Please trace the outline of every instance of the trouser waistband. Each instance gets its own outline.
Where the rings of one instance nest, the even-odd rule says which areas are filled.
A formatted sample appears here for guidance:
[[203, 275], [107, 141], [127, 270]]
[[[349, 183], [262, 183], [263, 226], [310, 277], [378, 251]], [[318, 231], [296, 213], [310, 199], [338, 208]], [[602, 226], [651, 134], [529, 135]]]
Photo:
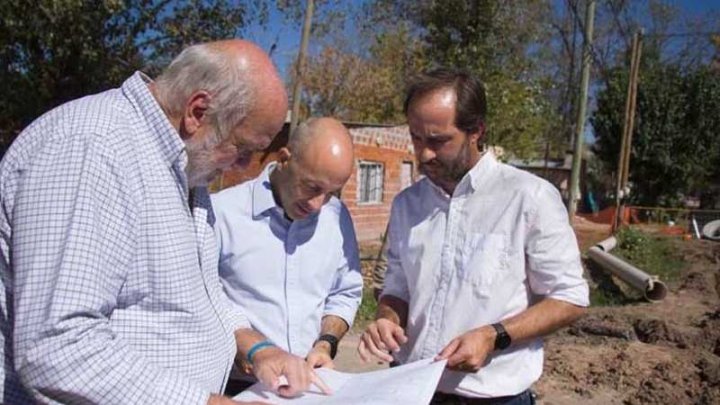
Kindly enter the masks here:
[[435, 393], [431, 402], [431, 405], [492, 405], [515, 404], [526, 404], [530, 405], [535, 403], [533, 393], [528, 389], [516, 395], [488, 398], [477, 398], [465, 397], [453, 394], [449, 394], [440, 392]]

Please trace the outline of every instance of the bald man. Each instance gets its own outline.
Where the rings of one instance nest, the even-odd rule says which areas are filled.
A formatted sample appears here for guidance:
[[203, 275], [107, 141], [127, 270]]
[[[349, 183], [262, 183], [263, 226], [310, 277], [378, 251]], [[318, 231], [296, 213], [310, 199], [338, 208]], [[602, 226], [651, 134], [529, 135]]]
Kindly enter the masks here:
[[[266, 148], [282, 127], [287, 107], [287, 98], [282, 81], [265, 52], [249, 42], [234, 40], [193, 46], [184, 50], [154, 82], [138, 71], [119, 88], [70, 102], [42, 116], [19, 135], [0, 163], [0, 324], [3, 361], [0, 404], [58, 403], [217, 404], [231, 401], [220, 396], [237, 352], [244, 359], [263, 339], [222, 293], [217, 270], [217, 256], [207, 184], [220, 171], [231, 165], [246, 165], [251, 152]], [[265, 350], [254, 355], [254, 370], [260, 379], [278, 388], [280, 375], [285, 375], [290, 385], [278, 389], [281, 395], [292, 395], [307, 388], [315, 374], [303, 359], [280, 350]]]
[[[237, 307], [238, 312], [245, 313], [253, 327], [268, 338], [269, 343], [302, 357], [313, 367], [332, 367], [337, 344], [352, 323], [362, 295], [362, 284], [356, 239], [351, 218], [345, 205], [334, 196], [345, 184], [353, 171], [353, 146], [347, 129], [335, 119], [319, 118], [300, 124], [290, 138], [287, 147], [280, 149], [277, 162], [269, 164], [259, 177], [211, 196], [216, 216], [215, 228], [220, 251], [219, 271], [225, 291]], [[237, 393], [254, 380], [245, 375], [240, 377], [244, 382], [229, 383], [230, 393]]]

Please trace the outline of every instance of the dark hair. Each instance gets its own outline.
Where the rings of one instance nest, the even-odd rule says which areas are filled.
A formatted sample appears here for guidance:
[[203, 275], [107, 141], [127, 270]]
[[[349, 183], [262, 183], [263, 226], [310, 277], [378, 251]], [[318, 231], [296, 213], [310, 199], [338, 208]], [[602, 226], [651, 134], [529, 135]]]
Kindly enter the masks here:
[[412, 101], [418, 98], [440, 89], [451, 88], [456, 92], [456, 106], [455, 126], [467, 134], [476, 133], [484, 123], [487, 108], [484, 84], [478, 77], [465, 70], [457, 69], [439, 68], [416, 76], [409, 82], [404, 103], [404, 112], [407, 117], [409, 107]]

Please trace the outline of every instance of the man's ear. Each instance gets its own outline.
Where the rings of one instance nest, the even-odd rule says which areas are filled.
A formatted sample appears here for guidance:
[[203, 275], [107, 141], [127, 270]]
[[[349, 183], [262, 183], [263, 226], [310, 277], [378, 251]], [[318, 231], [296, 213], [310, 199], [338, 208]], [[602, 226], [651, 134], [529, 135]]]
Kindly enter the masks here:
[[480, 149], [481, 145], [485, 143], [486, 133], [485, 123], [481, 122], [479, 125], [478, 130], [473, 133], [468, 135], [470, 143], [477, 145]]
[[202, 126], [206, 124], [207, 118], [207, 114], [211, 100], [211, 96], [207, 91], [201, 90], [193, 93], [191, 95], [187, 101], [183, 116], [181, 125], [186, 133], [189, 137], [193, 136]]
[[286, 167], [289, 162], [291, 158], [292, 154], [288, 148], [287, 147], [283, 147], [278, 150], [278, 156], [277, 158], [278, 166], [285, 167]]

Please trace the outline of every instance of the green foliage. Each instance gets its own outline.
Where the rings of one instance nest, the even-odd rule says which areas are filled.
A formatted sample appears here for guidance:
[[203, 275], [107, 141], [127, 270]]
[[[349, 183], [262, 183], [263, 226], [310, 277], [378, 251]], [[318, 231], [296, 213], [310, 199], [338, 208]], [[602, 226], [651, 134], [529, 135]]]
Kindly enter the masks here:
[[488, 98], [487, 136], [491, 144], [502, 146], [506, 152], [518, 158], [527, 159], [538, 157], [544, 150], [544, 143], [549, 140], [555, 146], [559, 141], [558, 136], [563, 135], [554, 126], [559, 120], [554, 108], [548, 103], [544, 94], [549, 83], [536, 76], [529, 74], [535, 64], [533, 50], [537, 45], [539, 36], [544, 28], [540, 17], [546, 10], [546, 4], [540, 1], [530, 1], [519, 3], [496, 1], [469, 2], [460, 0], [451, 0], [440, 2], [423, 2], [417, 8], [413, 19], [421, 27], [425, 27], [422, 34], [428, 59], [438, 65], [461, 67], [476, 72], [486, 83]]
[[[638, 91], [636, 115], [632, 146], [630, 168], [630, 181], [633, 185], [631, 202], [643, 205], [678, 206], [683, 195], [698, 195], [713, 184], [718, 184], [718, 166], [720, 162], [720, 144], [717, 140], [717, 130], [720, 125], [720, 73], [703, 68], [687, 72], [674, 65], [663, 65], [659, 60], [648, 57], [642, 66]], [[628, 76], [624, 69], [616, 69], [611, 74], [607, 86], [598, 93], [597, 109], [591, 120], [596, 134], [595, 152], [607, 167], [616, 168], [619, 153]]]
[[618, 234], [619, 247], [624, 256], [630, 259], [636, 259], [639, 257], [644, 257], [649, 241], [648, 235], [634, 228], [622, 228]]
[[503, 146], [507, 152], [521, 158], [532, 158], [542, 151], [547, 140], [556, 146], [558, 133], [552, 125], [558, 121], [555, 109], [546, 102], [543, 94], [548, 83], [525, 74], [533, 59], [529, 57], [535, 36], [542, 26], [537, 16], [545, 5], [541, 1], [532, 1], [521, 4], [495, 1], [471, 2], [454, 0], [441, 2], [376, 0], [365, 4], [364, 13], [358, 16], [358, 25], [363, 27], [366, 49], [350, 50], [338, 45], [328, 45], [307, 64], [308, 76], [304, 83], [304, 100], [312, 114], [335, 114], [349, 120], [382, 123], [403, 123], [402, 105], [407, 78], [432, 66], [456, 66], [475, 72], [486, 81], [488, 89], [488, 137], [493, 144]]
[[595, 307], [606, 306], [618, 306], [626, 304], [633, 301], [627, 298], [622, 292], [599, 288], [594, 288], [590, 290], [590, 300], [591, 306]]
[[423, 54], [418, 42], [411, 37], [406, 27], [401, 26], [393, 32], [382, 32], [375, 36], [365, 56], [330, 45], [326, 46], [308, 61], [303, 82], [304, 102], [308, 107], [311, 114], [337, 116], [349, 121], [376, 123], [403, 123], [402, 107], [405, 79], [422, 69], [425, 64]]
[[354, 324], [354, 328], [364, 328], [367, 323], [375, 319], [377, 308], [377, 302], [373, 295], [373, 289], [370, 287], [365, 287], [363, 290], [363, 295], [361, 304], [357, 312]]
[[486, 89], [488, 102], [487, 135], [489, 144], [502, 146], [508, 152], [518, 158], [527, 159], [538, 157], [544, 148], [543, 142], [550, 138], [551, 143], [559, 141], [548, 135], [558, 118], [552, 107], [543, 96], [541, 86], [537, 84], [527, 84], [500, 74], [495, 74], [486, 81]]
[[23, 0], [3, 0], [0, 4], [0, 77], [0, 110], [4, 111], [0, 119], [0, 143], [7, 143], [28, 123], [47, 110], [69, 100], [117, 86], [135, 70], [142, 69], [151, 74], [188, 44], [215, 39], [235, 37], [250, 19], [256, 18], [262, 20], [266, 14], [266, 4], [259, 0], [238, 1], [224, 0], [187, 0], [170, 2], [165, 0], [40, 0], [29, 3]]
[[679, 278], [681, 272], [685, 265], [681, 258], [676, 254], [672, 244], [672, 240], [666, 237], [656, 236], [650, 235], [634, 228], [622, 228], [618, 234], [618, 247], [612, 253], [624, 259], [636, 267], [646, 272], [657, 276], [664, 281], [673, 281]]
[[[678, 280], [686, 264], [676, 252], [673, 244], [679, 242], [669, 238], [648, 234], [635, 228], [623, 228], [617, 233], [618, 245], [611, 253], [649, 274], [657, 276], [664, 282], [672, 282]], [[590, 301], [593, 306], [617, 306], [637, 302], [643, 300], [642, 293], [611, 277], [603, 271], [598, 270], [598, 275], [594, 277], [598, 283], [597, 287], [590, 290]]]

